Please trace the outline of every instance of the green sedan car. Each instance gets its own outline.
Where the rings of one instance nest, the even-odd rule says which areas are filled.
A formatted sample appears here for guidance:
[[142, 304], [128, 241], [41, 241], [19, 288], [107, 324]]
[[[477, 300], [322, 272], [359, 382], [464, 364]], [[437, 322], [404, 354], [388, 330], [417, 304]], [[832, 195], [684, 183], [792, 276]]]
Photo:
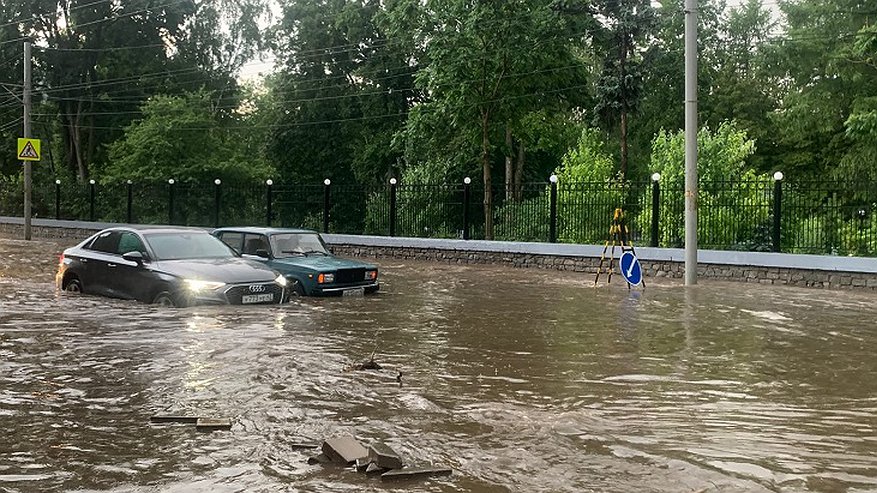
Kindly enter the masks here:
[[379, 287], [377, 266], [367, 263], [334, 256], [328, 249], [320, 234], [313, 230], [246, 227], [241, 228], [218, 228], [212, 233], [243, 256], [255, 259], [263, 262], [286, 277], [289, 282], [288, 289], [292, 294], [311, 296], [339, 296], [345, 294], [365, 294], [377, 292]]

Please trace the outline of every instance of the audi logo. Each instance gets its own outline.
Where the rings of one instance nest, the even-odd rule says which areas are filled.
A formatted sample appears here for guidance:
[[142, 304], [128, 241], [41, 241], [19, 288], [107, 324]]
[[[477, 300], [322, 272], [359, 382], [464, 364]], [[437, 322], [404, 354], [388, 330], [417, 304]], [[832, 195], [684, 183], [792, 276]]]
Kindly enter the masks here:
[[249, 290], [251, 293], [255, 293], [264, 292], [267, 288], [263, 285], [259, 284], [249, 285]]

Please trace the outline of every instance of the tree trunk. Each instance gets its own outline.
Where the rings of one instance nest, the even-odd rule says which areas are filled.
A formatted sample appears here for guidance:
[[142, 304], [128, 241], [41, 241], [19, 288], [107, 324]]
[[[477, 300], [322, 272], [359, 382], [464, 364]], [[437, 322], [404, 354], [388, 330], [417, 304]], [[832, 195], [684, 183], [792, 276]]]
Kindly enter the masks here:
[[70, 103], [66, 107], [65, 125], [64, 126], [65, 140], [67, 152], [65, 158], [67, 166], [75, 175], [78, 181], [82, 183], [86, 180], [88, 175], [82, 155], [81, 134], [81, 129], [78, 122], [81, 107], [74, 107], [74, 104]]
[[620, 165], [621, 177], [622, 181], [626, 179], [628, 163], [628, 142], [627, 113], [626, 109], [622, 107], [620, 122], [620, 132], [621, 154]]
[[626, 60], [628, 52], [628, 38], [626, 34], [622, 34], [622, 38], [620, 58], [620, 76], [621, 100], [620, 123], [620, 155], [620, 171], [622, 181], [626, 178], [628, 162], [627, 127], [627, 104], [629, 95], [626, 89]]
[[524, 143], [519, 141], [517, 151], [517, 160], [514, 172], [514, 200], [519, 203], [523, 201], [523, 189], [522, 185], [524, 164], [525, 160], [525, 148]]
[[506, 146], [505, 157], [505, 201], [512, 201], [514, 194], [514, 144], [510, 125], [507, 122], [505, 130], [505, 142]]
[[488, 134], [489, 118], [489, 111], [482, 111], [482, 138], [481, 161], [483, 176], [483, 181], [484, 191], [483, 200], [485, 236], [485, 240], [493, 240], [493, 233], [492, 196], [491, 169], [489, 155], [489, 138]]

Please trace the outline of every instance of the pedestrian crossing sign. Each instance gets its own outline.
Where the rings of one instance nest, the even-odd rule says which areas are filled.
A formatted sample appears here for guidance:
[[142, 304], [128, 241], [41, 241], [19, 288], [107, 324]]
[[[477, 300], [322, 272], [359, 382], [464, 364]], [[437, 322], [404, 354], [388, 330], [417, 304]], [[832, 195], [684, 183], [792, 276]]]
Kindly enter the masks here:
[[19, 160], [26, 161], [40, 161], [40, 139], [22, 138], [18, 138], [17, 143], [17, 155]]

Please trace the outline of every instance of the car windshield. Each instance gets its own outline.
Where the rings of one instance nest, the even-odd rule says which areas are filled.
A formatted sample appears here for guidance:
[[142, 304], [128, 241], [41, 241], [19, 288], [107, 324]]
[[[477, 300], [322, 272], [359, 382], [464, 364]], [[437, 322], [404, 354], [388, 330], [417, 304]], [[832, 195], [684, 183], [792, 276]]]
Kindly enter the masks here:
[[207, 258], [222, 258], [235, 257], [233, 250], [220, 240], [208, 233], [192, 232], [181, 233], [159, 233], [145, 234], [144, 237], [151, 247], [157, 260], [173, 260]]
[[318, 233], [284, 233], [271, 235], [270, 239], [273, 252], [275, 258], [285, 258], [298, 256], [319, 255], [330, 255]]

